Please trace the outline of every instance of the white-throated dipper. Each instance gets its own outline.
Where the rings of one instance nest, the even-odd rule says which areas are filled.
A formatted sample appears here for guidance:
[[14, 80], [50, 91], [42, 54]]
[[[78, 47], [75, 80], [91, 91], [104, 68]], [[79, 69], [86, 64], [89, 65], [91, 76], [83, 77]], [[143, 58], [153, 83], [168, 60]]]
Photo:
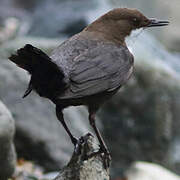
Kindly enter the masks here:
[[118, 91], [120, 87], [126, 83], [130, 77], [133, 71], [133, 56], [128, 49], [125, 42], [125, 38], [130, 35], [131, 31], [139, 28], [143, 28], [168, 25], [169, 21], [159, 21], [155, 19], [150, 19], [144, 16], [142, 13], [135, 9], [122, 8], [118, 8], [112, 10], [105, 14], [89, 25], [81, 32], [73, 36], [64, 42], [52, 52], [51, 56], [47, 55], [39, 49], [28, 44], [24, 47], [18, 50], [16, 54], [9, 57], [10, 60], [30, 73], [31, 77], [28, 88], [23, 97], [25, 97], [33, 90], [43, 97], [48, 98], [56, 104], [56, 114], [59, 121], [60, 121], [70, 137], [72, 142], [76, 147], [78, 141], [72, 134], [65, 123], [62, 110], [69, 106], [74, 106], [83, 105], [87, 106], [89, 113], [89, 121], [95, 132], [99, 141], [100, 145], [99, 153], [103, 155], [105, 162], [110, 162], [110, 157], [109, 152], [105, 144], [95, 123], [95, 114], [102, 104]]

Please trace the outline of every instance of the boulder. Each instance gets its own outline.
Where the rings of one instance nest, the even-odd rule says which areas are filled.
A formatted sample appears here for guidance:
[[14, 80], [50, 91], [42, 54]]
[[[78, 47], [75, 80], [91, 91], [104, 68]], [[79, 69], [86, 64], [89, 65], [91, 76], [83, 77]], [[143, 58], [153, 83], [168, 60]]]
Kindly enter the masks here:
[[159, 179], [168, 180], [179, 180], [180, 178], [180, 176], [179, 176], [167, 169], [157, 164], [145, 162], [140, 162], [134, 162], [126, 172], [126, 176], [127, 180], [161, 180]]
[[47, 0], [33, 0], [26, 2], [22, 0], [1, 0], [0, 15], [0, 23], [4, 21], [7, 17], [16, 17], [22, 22], [19, 33], [20, 35], [24, 34], [32, 36], [51, 37], [51, 38], [55, 37], [59, 37], [60, 34], [71, 35], [77, 33], [83, 29], [87, 25], [88, 19], [88, 15], [89, 11], [97, 8], [99, 3], [94, 0], [78, 0], [74, 1], [70, 0], [57, 0], [53, 1]]
[[[103, 153], [99, 153], [95, 155], [94, 153], [97, 153], [99, 146], [96, 141], [94, 137], [89, 133], [81, 137], [78, 141], [78, 145], [75, 149], [73, 154], [70, 160], [66, 166], [61, 170], [59, 174], [54, 180], [109, 180], [109, 167], [105, 167], [105, 160], [103, 157]], [[109, 163], [111, 162], [106, 162]]]
[[16, 155], [13, 141], [15, 132], [15, 123], [13, 118], [10, 112], [4, 104], [0, 101], [0, 179], [2, 180], [6, 180], [12, 176], [14, 172], [16, 163]]

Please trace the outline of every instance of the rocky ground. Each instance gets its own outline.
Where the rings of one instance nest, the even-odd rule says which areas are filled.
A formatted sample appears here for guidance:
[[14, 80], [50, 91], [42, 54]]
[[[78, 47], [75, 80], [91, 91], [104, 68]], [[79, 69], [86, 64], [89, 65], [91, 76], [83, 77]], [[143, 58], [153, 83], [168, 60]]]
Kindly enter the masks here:
[[1, 166], [0, 171], [0, 179], [3, 180], [7, 180], [8, 177], [13, 175], [15, 169], [16, 161], [16, 156], [13, 139], [14, 138], [15, 128], [15, 123], [13, 118], [10, 112], [5, 105], [1, 102], [0, 103], [0, 162]]

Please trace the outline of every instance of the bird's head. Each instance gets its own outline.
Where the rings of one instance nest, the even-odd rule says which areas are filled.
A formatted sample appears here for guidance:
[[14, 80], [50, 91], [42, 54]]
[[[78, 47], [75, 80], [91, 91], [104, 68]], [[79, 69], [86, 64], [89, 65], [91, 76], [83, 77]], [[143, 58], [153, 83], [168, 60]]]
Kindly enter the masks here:
[[167, 21], [160, 21], [155, 19], [149, 18], [148, 18], [145, 16], [139, 11], [135, 9], [121, 8], [117, 8], [110, 11], [102, 16], [87, 27], [86, 30], [91, 31], [96, 31], [102, 33], [106, 34], [105, 35], [118, 40], [124, 41], [125, 37], [129, 35], [130, 35], [131, 31], [136, 29], [143, 28], [161, 26], [165, 26], [169, 24], [169, 22]]

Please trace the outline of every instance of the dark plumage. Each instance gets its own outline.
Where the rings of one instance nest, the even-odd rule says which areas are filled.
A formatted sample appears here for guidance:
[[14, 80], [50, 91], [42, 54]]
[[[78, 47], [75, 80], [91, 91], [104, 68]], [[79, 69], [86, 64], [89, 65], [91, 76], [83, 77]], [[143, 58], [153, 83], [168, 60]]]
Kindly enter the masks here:
[[25, 47], [18, 50], [16, 55], [12, 55], [9, 59], [22, 68], [28, 71], [31, 75], [29, 86], [24, 96], [27, 96], [34, 89], [40, 96], [48, 98], [56, 104], [56, 114], [69, 135], [73, 144], [76, 145], [77, 141], [66, 125], [64, 120], [62, 110], [68, 106], [87, 105], [89, 112], [89, 120], [100, 142], [100, 152], [103, 152], [106, 160], [110, 158], [109, 153], [95, 124], [95, 113], [104, 102], [117, 92], [120, 87], [125, 84], [131, 75], [133, 70], [133, 57], [126, 46], [125, 37], [129, 35], [132, 30], [143, 27], [160, 26], [169, 24], [167, 21], [158, 21], [147, 18], [137, 10], [123, 8], [119, 8], [111, 11], [104, 15], [88, 26], [81, 32], [67, 40], [53, 51], [50, 57], [48, 56], [40, 50], [28, 44]]

